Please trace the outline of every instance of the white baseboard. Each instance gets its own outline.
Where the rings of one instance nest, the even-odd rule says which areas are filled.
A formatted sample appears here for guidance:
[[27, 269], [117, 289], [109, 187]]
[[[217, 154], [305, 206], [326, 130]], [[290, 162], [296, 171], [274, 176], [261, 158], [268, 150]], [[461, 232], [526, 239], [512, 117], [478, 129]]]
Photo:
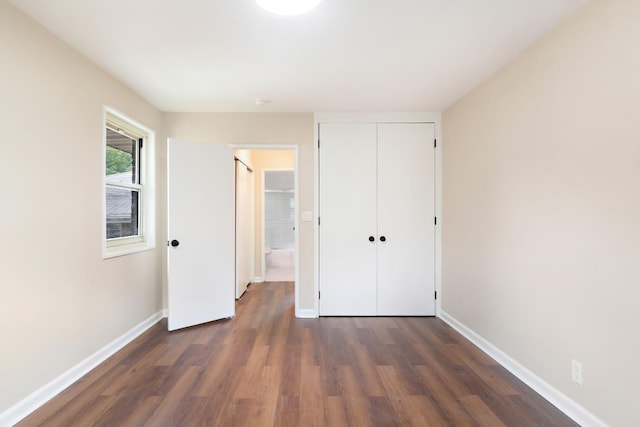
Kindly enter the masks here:
[[296, 313], [296, 318], [317, 318], [318, 316], [315, 310], [313, 309], [298, 309]]
[[164, 312], [160, 311], [142, 322], [98, 351], [67, 371], [0, 414], [0, 426], [6, 427], [12, 426], [30, 414], [76, 381], [143, 333], [163, 318]]
[[441, 309], [439, 317], [462, 335], [487, 354], [540, 395], [581, 426], [600, 427], [606, 427], [606, 424], [570, 398], [543, 380], [505, 353], [499, 349], [462, 323]]
[[264, 279], [263, 278], [258, 276], [254, 278], [253, 283], [263, 283], [264, 281]]

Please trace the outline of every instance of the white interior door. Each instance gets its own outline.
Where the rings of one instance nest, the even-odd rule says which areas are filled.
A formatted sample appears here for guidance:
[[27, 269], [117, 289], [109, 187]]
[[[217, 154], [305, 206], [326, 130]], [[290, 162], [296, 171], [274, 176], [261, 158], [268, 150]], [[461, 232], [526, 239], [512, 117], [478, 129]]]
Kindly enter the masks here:
[[168, 249], [168, 329], [173, 330], [233, 316], [235, 307], [234, 290], [234, 164], [232, 150], [226, 146], [186, 142], [170, 139], [168, 145], [168, 238], [171, 243]]
[[378, 129], [378, 315], [435, 315], [435, 229], [434, 222], [435, 213], [434, 134], [434, 125], [425, 123], [380, 123]]
[[254, 222], [253, 207], [255, 203], [253, 190], [255, 186], [253, 173], [241, 161], [236, 161], [236, 268], [236, 290], [235, 297], [240, 298], [247, 288], [252, 279], [253, 265], [252, 261], [254, 252], [253, 242], [254, 238]]
[[319, 269], [320, 291], [319, 309], [321, 315], [376, 315], [376, 124], [331, 123], [320, 125], [319, 172], [319, 214], [320, 218], [319, 237]]

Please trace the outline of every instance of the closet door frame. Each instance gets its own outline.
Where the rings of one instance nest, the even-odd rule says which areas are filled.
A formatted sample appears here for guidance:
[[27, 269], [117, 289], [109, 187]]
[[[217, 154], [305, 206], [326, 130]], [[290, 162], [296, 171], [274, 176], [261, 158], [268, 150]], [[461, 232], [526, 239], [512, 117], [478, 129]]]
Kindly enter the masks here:
[[[319, 151], [318, 147], [319, 135], [319, 128], [321, 123], [433, 123], [435, 127], [435, 135], [434, 142], [436, 150], [434, 154], [435, 194], [435, 208], [437, 223], [435, 230], [435, 239], [434, 280], [436, 293], [435, 306], [436, 316], [440, 316], [441, 308], [441, 268], [442, 240], [441, 236], [442, 224], [442, 126], [441, 113], [420, 112], [416, 113], [314, 113], [314, 210], [315, 214], [314, 225], [315, 254], [314, 261], [314, 305], [313, 310], [315, 316], [308, 315], [304, 317], [319, 317], [319, 288], [320, 284], [319, 275], [319, 226], [318, 215], [320, 202], [319, 197]], [[307, 312], [311, 314], [310, 308]]]

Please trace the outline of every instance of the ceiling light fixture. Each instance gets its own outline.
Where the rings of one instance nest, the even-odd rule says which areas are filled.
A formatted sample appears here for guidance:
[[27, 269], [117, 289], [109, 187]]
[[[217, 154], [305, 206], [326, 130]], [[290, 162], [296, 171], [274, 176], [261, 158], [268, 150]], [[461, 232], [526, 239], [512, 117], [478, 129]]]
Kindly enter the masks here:
[[280, 15], [291, 16], [299, 15], [307, 12], [318, 6], [322, 0], [255, 0], [258, 5], [269, 12]]

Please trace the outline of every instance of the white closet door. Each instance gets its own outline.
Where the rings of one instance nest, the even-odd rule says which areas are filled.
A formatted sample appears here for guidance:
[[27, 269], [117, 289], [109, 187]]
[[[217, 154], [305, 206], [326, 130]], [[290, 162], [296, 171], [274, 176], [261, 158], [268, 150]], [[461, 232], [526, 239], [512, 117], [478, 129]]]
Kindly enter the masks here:
[[320, 125], [319, 172], [319, 214], [321, 223], [319, 229], [319, 265], [320, 297], [319, 306], [321, 315], [376, 315], [376, 241], [370, 243], [369, 236], [376, 237], [376, 124], [333, 123]]
[[254, 193], [254, 185], [253, 174], [245, 165], [236, 160], [236, 273], [236, 298], [240, 298], [247, 288], [252, 279], [253, 265], [253, 259], [254, 219], [253, 215]]
[[378, 265], [378, 315], [435, 315], [435, 281], [434, 277], [435, 235], [434, 219], [435, 215], [435, 185], [434, 162], [434, 125], [423, 123], [386, 123], [378, 125]]

